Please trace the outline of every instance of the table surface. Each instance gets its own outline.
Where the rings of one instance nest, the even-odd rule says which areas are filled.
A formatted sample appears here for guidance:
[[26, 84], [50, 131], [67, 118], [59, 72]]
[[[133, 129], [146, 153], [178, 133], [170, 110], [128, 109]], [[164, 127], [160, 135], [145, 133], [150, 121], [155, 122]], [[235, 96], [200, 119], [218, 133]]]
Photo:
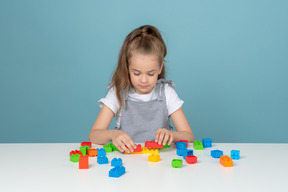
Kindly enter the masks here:
[[[161, 159], [158, 163], [148, 162], [148, 158], [149, 154], [123, 154], [119, 152], [106, 153], [110, 164], [98, 165], [96, 157], [89, 157], [89, 169], [85, 170], [79, 170], [78, 163], [69, 162], [69, 151], [79, 149], [81, 143], [64, 143], [60, 144], [0, 144], [1, 157], [0, 160], [0, 182], [1, 191], [64, 191], [93, 190], [97, 191], [101, 190], [110, 191], [165, 191], [183, 190], [220, 191], [241, 191], [249, 189], [248, 191], [273, 191], [286, 189], [288, 166], [288, 144], [263, 144], [213, 143], [212, 148], [206, 148], [203, 150], [194, 150], [193, 145], [189, 144], [188, 149], [193, 149], [199, 161], [195, 164], [187, 164], [184, 160], [182, 168], [172, 168], [171, 163], [172, 159], [183, 159], [176, 154], [176, 148], [174, 143], [170, 148], [159, 151]], [[230, 155], [231, 150], [240, 150], [240, 160], [234, 160], [234, 167], [227, 168], [222, 166], [217, 159], [211, 157], [210, 152], [216, 149], [222, 150], [225, 155]], [[121, 158], [126, 169], [126, 173], [118, 178], [112, 178], [108, 176], [109, 171], [111, 168], [111, 161], [114, 157]], [[100, 145], [92, 145], [93, 149], [103, 147]]]

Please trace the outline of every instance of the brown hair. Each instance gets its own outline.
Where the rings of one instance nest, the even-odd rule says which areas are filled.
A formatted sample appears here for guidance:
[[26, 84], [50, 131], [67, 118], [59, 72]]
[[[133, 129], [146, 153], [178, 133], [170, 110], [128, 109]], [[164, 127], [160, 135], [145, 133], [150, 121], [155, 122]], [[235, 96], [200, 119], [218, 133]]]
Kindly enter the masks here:
[[[159, 65], [161, 65], [167, 52], [166, 46], [162, 37], [159, 31], [156, 27], [149, 25], [145, 25], [133, 30], [132, 32], [128, 34], [123, 43], [122, 47], [120, 51], [118, 60], [118, 64], [111, 81], [111, 88], [113, 85], [116, 89], [116, 94], [119, 104], [119, 112], [124, 104], [121, 97], [121, 92], [123, 89], [125, 97], [127, 96], [129, 91], [132, 86], [129, 75], [129, 60], [133, 54], [137, 53], [146, 54], [157, 54], [159, 57]], [[158, 79], [165, 78], [165, 67], [164, 65], [161, 72], [158, 76]]]

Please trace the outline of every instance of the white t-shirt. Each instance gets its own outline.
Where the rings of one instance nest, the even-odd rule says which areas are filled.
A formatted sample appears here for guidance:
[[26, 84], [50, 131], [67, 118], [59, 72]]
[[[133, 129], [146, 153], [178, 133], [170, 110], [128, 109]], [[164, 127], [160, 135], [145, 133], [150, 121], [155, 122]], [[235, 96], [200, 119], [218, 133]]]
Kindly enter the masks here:
[[[101, 98], [98, 102], [99, 106], [102, 108], [103, 104], [104, 104], [114, 112], [114, 116], [116, 113], [116, 127], [120, 127], [121, 114], [121, 110], [120, 112], [118, 112], [119, 108], [119, 103], [116, 95], [115, 88], [116, 87], [111, 87], [113, 88], [110, 88], [105, 98]], [[167, 84], [165, 84], [165, 90], [166, 102], [169, 116], [183, 105], [184, 101], [179, 98], [175, 90]], [[139, 94], [134, 91], [130, 91], [128, 94], [128, 98], [135, 101], [140, 101], [147, 102], [153, 100], [157, 98], [157, 96], [155, 93], [155, 85], [153, 89], [150, 93], [146, 94]]]

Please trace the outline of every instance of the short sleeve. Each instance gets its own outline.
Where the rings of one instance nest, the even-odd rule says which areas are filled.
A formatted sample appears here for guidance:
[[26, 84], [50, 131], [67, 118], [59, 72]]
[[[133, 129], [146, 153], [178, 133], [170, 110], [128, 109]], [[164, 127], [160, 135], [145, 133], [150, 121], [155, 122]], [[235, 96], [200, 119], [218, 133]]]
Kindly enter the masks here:
[[183, 105], [184, 101], [180, 99], [176, 92], [174, 88], [173, 88], [167, 84], [165, 86], [165, 93], [167, 106], [168, 110], [168, 114], [169, 116], [177, 110]]
[[99, 105], [102, 109], [103, 104], [104, 104], [114, 112], [114, 115], [118, 113], [117, 112], [119, 108], [119, 104], [116, 94], [115, 88], [113, 87], [111, 87], [108, 92], [105, 98], [101, 98], [98, 102]]

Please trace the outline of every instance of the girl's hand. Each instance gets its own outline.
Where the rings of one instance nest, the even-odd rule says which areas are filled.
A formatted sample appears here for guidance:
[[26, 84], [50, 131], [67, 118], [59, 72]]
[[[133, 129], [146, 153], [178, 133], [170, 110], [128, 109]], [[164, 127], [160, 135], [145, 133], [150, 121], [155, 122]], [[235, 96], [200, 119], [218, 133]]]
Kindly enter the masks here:
[[161, 128], [157, 130], [155, 137], [155, 142], [158, 142], [159, 145], [163, 144], [164, 146], [167, 142], [168, 140], [168, 146], [169, 144], [170, 146], [173, 141], [173, 131], [168, 130], [164, 128]]
[[112, 142], [115, 146], [120, 152], [124, 152], [124, 151], [128, 153], [133, 152], [136, 147], [136, 145], [133, 141], [128, 135], [128, 134], [124, 132], [119, 130], [115, 130], [114, 134], [112, 136]]

